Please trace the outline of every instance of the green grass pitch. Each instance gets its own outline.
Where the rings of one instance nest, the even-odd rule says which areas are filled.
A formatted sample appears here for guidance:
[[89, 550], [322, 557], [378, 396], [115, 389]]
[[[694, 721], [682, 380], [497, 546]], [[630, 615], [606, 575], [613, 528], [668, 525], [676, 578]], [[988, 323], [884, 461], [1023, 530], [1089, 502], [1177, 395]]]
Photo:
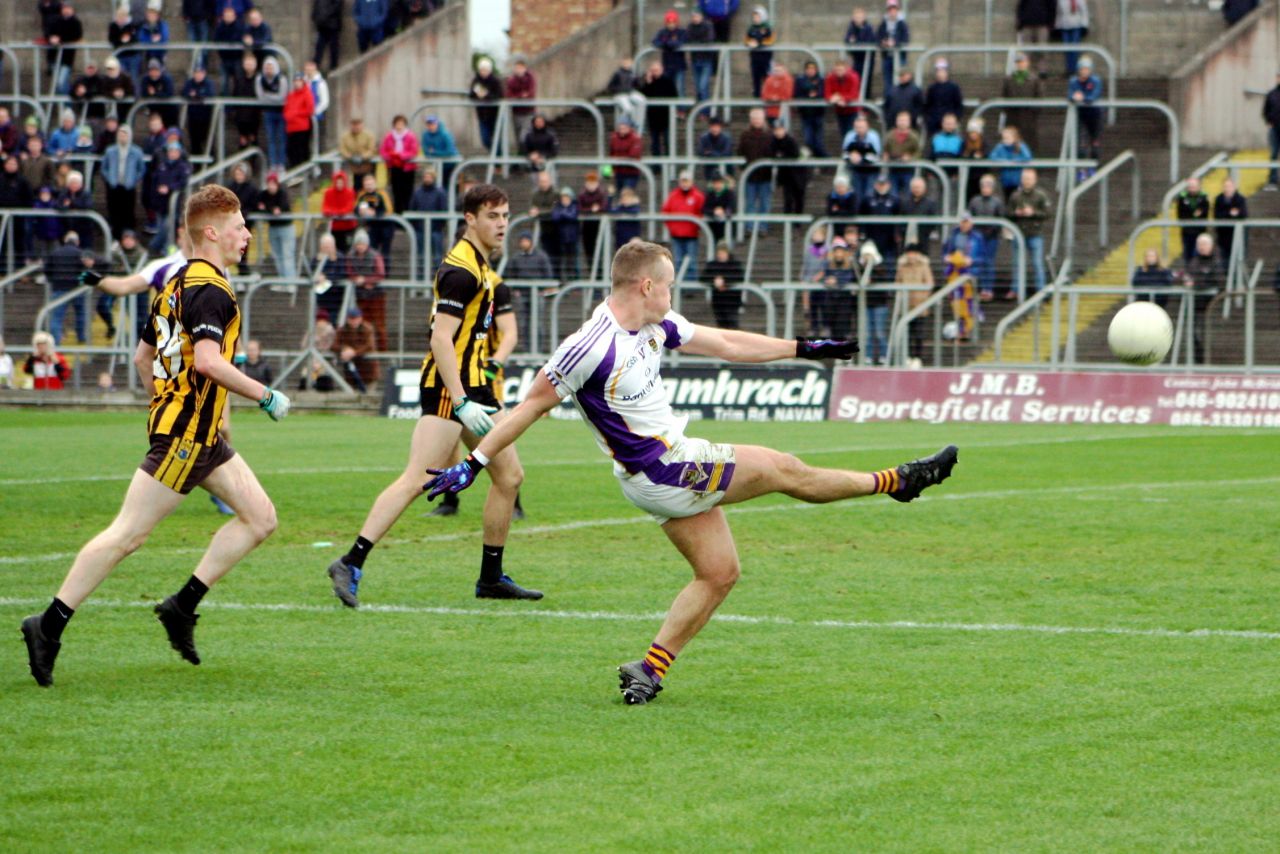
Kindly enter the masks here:
[[478, 602], [470, 595], [479, 560], [483, 484], [465, 495], [458, 518], [426, 518], [426, 502], [413, 506], [369, 559], [359, 613], [340, 608], [323, 570], [350, 543], [375, 495], [404, 463], [409, 423], [303, 414], [277, 425], [249, 411], [236, 413], [234, 441], [277, 504], [281, 528], [207, 596], [196, 638], [205, 663], [191, 668], [169, 649], [149, 607], [185, 580], [220, 518], [199, 490], [84, 605], [67, 631], [52, 690], [31, 681], [17, 624], [49, 602], [78, 547], [109, 522], [146, 447], [140, 413], [0, 412], [0, 835], [0, 851], [272, 850], [525, 851], [673, 850], [900, 851], [1273, 851], [1280, 836], [1280, 432], [901, 424], [693, 424], [692, 435], [783, 447], [816, 464], [878, 469], [955, 442], [962, 448], [954, 479], [909, 506], [879, 497], [815, 508], [770, 498], [730, 511], [744, 574], [716, 620], [678, 658], [657, 703], [625, 708], [616, 690], [615, 664], [640, 657], [688, 570], [656, 526], [626, 503], [582, 425], [543, 421], [521, 441], [527, 514], [507, 545], [507, 571], [549, 594], [541, 603]]

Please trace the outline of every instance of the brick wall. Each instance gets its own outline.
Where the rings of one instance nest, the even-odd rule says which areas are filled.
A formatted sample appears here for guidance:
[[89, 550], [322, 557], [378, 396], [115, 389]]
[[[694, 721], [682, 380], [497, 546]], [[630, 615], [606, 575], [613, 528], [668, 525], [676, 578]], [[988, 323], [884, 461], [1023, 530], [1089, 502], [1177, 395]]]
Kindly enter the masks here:
[[616, 0], [536, 0], [536, 2], [513, 2], [511, 12], [510, 49], [512, 54], [535, 55], [599, 20], [614, 10]]

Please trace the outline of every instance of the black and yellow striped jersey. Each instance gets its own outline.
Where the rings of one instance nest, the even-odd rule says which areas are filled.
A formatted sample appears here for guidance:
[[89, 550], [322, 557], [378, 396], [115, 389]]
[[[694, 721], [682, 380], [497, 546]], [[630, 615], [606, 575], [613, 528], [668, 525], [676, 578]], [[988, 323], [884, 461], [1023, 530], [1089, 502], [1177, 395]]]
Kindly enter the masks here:
[[510, 286], [506, 285], [501, 277], [496, 272], [491, 275], [494, 281], [493, 314], [495, 322], [490, 325], [489, 330], [488, 351], [491, 358], [497, 351], [501, 342], [502, 334], [496, 321], [497, 317], [514, 312], [513, 298]]
[[234, 292], [224, 274], [208, 261], [193, 259], [178, 271], [153, 300], [148, 323], [141, 338], [157, 350], [153, 368], [154, 395], [150, 407], [148, 431], [151, 436], [173, 435], [210, 446], [219, 442], [218, 429], [225, 406], [227, 391], [195, 370], [194, 346], [196, 341], [209, 339], [221, 344], [221, 356], [228, 362], [232, 362], [240, 332], [240, 314]]
[[[461, 323], [453, 337], [455, 354], [462, 384], [466, 388], [483, 386], [487, 381], [482, 369], [489, 356], [489, 331], [493, 321], [494, 291], [498, 278], [479, 249], [465, 239], [460, 239], [448, 253], [436, 273], [434, 288], [434, 301], [428, 330], [433, 329], [436, 317], [441, 314], [461, 318]], [[429, 346], [422, 366], [421, 387], [432, 388], [441, 384], [433, 353]]]

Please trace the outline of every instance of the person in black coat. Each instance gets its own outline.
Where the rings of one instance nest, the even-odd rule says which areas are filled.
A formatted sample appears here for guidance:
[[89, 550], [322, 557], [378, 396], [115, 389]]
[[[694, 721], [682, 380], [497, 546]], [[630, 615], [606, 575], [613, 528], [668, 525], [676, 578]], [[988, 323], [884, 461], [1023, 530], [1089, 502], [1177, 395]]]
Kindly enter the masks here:
[[1235, 182], [1230, 178], [1225, 178], [1222, 185], [1222, 192], [1215, 198], [1213, 206], [1213, 220], [1225, 224], [1216, 228], [1220, 255], [1224, 264], [1229, 264], [1234, 244], [1235, 230], [1231, 223], [1237, 220], [1249, 219], [1247, 200], [1238, 190]]
[[[650, 155], [655, 156], [664, 156], [669, 153], [668, 145], [670, 118], [669, 106], [665, 104], [658, 104], [647, 107], [646, 120], [650, 136]], [[648, 100], [661, 99], [674, 99], [679, 96], [673, 78], [664, 75], [662, 62], [653, 62], [637, 88]]]
[[324, 53], [327, 47], [330, 59], [330, 72], [339, 65], [339, 49], [344, 9], [343, 0], [313, 0], [311, 19], [316, 29], [316, 38], [313, 59], [317, 66], [321, 66]]
[[[1055, 22], [1056, 12], [1056, 0], [1018, 0], [1016, 11], [1017, 40], [1019, 44], [1047, 44]], [[1030, 55], [1032, 69], [1038, 72], [1040, 64], [1036, 55]]]
[[[808, 176], [808, 169], [797, 165], [780, 166], [777, 170], [777, 181], [783, 193], [784, 201], [783, 212], [787, 214], [802, 214], [804, 210], [804, 199]], [[795, 138], [791, 136], [783, 124], [780, 122], [773, 127], [773, 137], [770, 153], [774, 161], [799, 161], [801, 156], [800, 148]]]
[[[1135, 269], [1131, 281], [1131, 286], [1135, 291], [1141, 288], [1167, 288], [1173, 285], [1174, 279], [1172, 271], [1161, 265], [1158, 251], [1154, 249], [1149, 249], [1145, 251], [1143, 263]], [[1160, 307], [1165, 308], [1169, 300], [1169, 294], [1154, 294], [1154, 300]], [[1148, 292], [1135, 294], [1138, 301], [1152, 301], [1153, 295]]]
[[[1276, 76], [1276, 86], [1266, 95], [1262, 109], [1262, 116], [1268, 127], [1268, 134], [1270, 146], [1270, 160], [1275, 162], [1280, 155], [1280, 71]], [[1267, 185], [1265, 189], [1272, 191], [1280, 188], [1280, 169], [1273, 167], [1270, 171]]]
[[742, 302], [742, 293], [737, 287], [744, 281], [744, 272], [741, 264], [732, 257], [728, 244], [720, 241], [716, 247], [714, 260], [705, 266], [704, 279], [711, 288], [711, 303], [717, 326], [726, 329], [738, 329]]
[[930, 137], [940, 130], [943, 116], [949, 113], [954, 114], [958, 120], [962, 119], [964, 111], [963, 95], [959, 85], [949, 78], [949, 63], [944, 59], [939, 59], [935, 64], [935, 81], [927, 89], [924, 102], [926, 126]]

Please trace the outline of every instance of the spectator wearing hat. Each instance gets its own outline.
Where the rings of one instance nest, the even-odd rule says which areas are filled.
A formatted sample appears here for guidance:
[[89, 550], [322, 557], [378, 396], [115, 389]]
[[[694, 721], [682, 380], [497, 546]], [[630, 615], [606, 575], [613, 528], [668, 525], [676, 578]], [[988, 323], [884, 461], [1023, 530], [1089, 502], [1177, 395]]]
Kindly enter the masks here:
[[48, 153], [56, 161], [66, 159], [74, 148], [78, 130], [75, 113], [69, 108], [64, 108], [61, 113], [59, 126], [50, 133], [48, 143]]
[[[1015, 68], [1002, 82], [1001, 97], [1008, 99], [1038, 99], [1044, 97], [1041, 79], [1033, 70], [1027, 53], [1020, 52], [1015, 55]], [[1036, 113], [1036, 107], [1010, 107], [1005, 110], [1005, 123], [1018, 128], [1023, 140], [1032, 151], [1038, 150], [1038, 139]]]
[[863, 111], [856, 105], [861, 98], [861, 82], [857, 72], [852, 71], [843, 57], [838, 57], [833, 64], [833, 70], [827, 74], [824, 83], [824, 96], [826, 101], [832, 105], [837, 121], [840, 136], [842, 140], [852, 129], [855, 117]]
[[243, 52], [244, 23], [233, 7], [223, 7], [213, 30], [212, 39], [214, 43], [228, 45], [217, 51], [222, 71], [222, 95], [229, 95], [233, 93], [236, 80], [241, 68]]
[[[1276, 85], [1266, 94], [1262, 109], [1262, 117], [1268, 129], [1268, 138], [1270, 149], [1270, 160], [1274, 162], [1280, 159], [1280, 70], [1275, 77]], [[1268, 181], [1264, 189], [1268, 191], [1275, 191], [1280, 188], [1280, 167], [1272, 166], [1268, 176]]]
[[393, 205], [392, 213], [406, 210], [412, 195], [416, 181], [417, 160], [419, 152], [418, 140], [410, 129], [407, 117], [397, 114], [393, 119], [392, 128], [384, 137], [380, 146], [379, 152], [388, 174]]
[[123, 70], [121, 61], [114, 56], [110, 56], [103, 62], [103, 71], [100, 83], [100, 91], [102, 96], [116, 102], [116, 108], [115, 112], [119, 115], [124, 115], [122, 105], [132, 102], [136, 93], [134, 78]]
[[296, 73], [284, 102], [283, 115], [286, 138], [286, 148], [287, 166], [293, 168], [309, 160], [311, 155], [315, 106], [314, 94], [303, 73]]
[[[44, 272], [49, 283], [53, 300], [68, 294], [79, 286], [79, 276], [84, 267], [80, 237], [75, 230], [68, 230], [64, 236], [60, 245], [43, 259]], [[49, 328], [56, 344], [62, 345], [64, 319], [69, 306], [74, 308], [76, 315], [75, 331], [79, 344], [90, 344], [88, 330], [88, 298], [82, 298], [63, 303], [51, 309], [49, 316]]]
[[934, 81], [925, 93], [925, 111], [926, 129], [929, 134], [935, 133], [940, 129], [942, 116], [948, 113], [954, 114], [958, 120], [963, 118], [964, 108], [963, 95], [959, 85], [950, 79], [949, 62], [941, 57], [935, 62]]
[[377, 350], [386, 348], [377, 346], [376, 341], [378, 330], [366, 320], [361, 309], [354, 306], [348, 309], [345, 321], [336, 334], [332, 349], [336, 356], [343, 377], [360, 393], [367, 393], [369, 385], [379, 378], [379, 366], [376, 360], [368, 357]]
[[420, 137], [420, 153], [426, 160], [439, 162], [441, 183], [447, 186], [457, 165], [461, 158], [453, 136], [438, 116], [434, 113], [425, 115], [424, 129]]
[[[672, 258], [675, 269], [678, 275], [687, 258], [688, 267], [684, 274], [685, 281], [697, 280], [698, 239], [701, 227], [695, 222], [680, 220], [669, 220], [665, 224], [671, 239]], [[692, 172], [685, 170], [679, 173], [677, 184], [671, 191], [661, 207], [661, 212], [669, 214], [681, 214], [691, 217], [701, 218], [704, 212], [705, 194], [695, 186]]]
[[148, 247], [152, 254], [167, 254], [170, 237], [169, 230], [175, 216], [181, 218], [184, 195], [193, 170], [181, 142], [175, 140], [166, 143], [164, 157], [155, 171], [153, 190], [154, 195], [152, 206], [157, 215], [156, 233]]
[[[977, 228], [982, 238], [983, 252], [976, 259], [976, 272], [979, 280], [981, 300], [985, 302], [993, 299], [996, 281], [996, 263], [1002, 235], [1002, 227], [997, 225], [984, 225]], [[992, 175], [985, 174], [980, 177], [978, 194], [970, 199], [967, 210], [975, 217], [994, 218], [1003, 218], [1006, 214], [1006, 207], [1001, 194], [997, 192], [996, 178]]]
[[885, 163], [893, 165], [890, 175], [894, 193], [900, 200], [907, 195], [914, 169], [905, 165], [921, 159], [923, 152], [923, 143], [919, 133], [913, 128], [911, 114], [904, 110], [897, 113], [894, 120], [894, 127], [886, 133], [883, 143]]
[[664, 14], [664, 23], [652, 40], [652, 45], [661, 52], [661, 62], [664, 75], [671, 79], [678, 97], [684, 96], [684, 82], [687, 69], [687, 58], [682, 49], [688, 41], [688, 32], [679, 25], [679, 13], [671, 8]]
[[[1050, 32], [1054, 25], [1056, 12], [1056, 0], [1018, 0], [1016, 10], [1017, 44], [1048, 44], [1050, 36]], [[1033, 72], [1040, 68], [1037, 61], [1032, 69], [1033, 76], [1040, 77]], [[1028, 62], [1029, 69], [1032, 64]]]
[[265, 48], [274, 41], [270, 25], [265, 22], [261, 9], [255, 6], [249, 8], [244, 14], [245, 25], [242, 40], [245, 49], [254, 53], [260, 65], [265, 68], [266, 61], [269, 57]]
[[[426, 279], [444, 258], [444, 243], [446, 220], [440, 217], [431, 219], [428, 226], [421, 220], [415, 219], [413, 224], [423, 264], [421, 273]], [[440, 214], [447, 212], [448, 206], [447, 194], [438, 181], [434, 168], [428, 166], [423, 169], [420, 183], [411, 197], [408, 210], [413, 213]], [[429, 253], [424, 238], [429, 230], [430, 239]]]
[[903, 49], [910, 41], [909, 27], [901, 16], [898, 0], [887, 0], [884, 16], [877, 30], [877, 40], [880, 45], [886, 94], [896, 76], [896, 68], [905, 65], [907, 61], [906, 53]]
[[[1103, 116], [1101, 108], [1093, 105], [1103, 96], [1104, 84], [1101, 78], [1093, 72], [1093, 61], [1089, 56], [1079, 58], [1068, 84], [1068, 97], [1077, 107], [1080, 130], [1080, 152], [1082, 156], [1092, 159], [1101, 160], [1100, 139], [1102, 131]], [[1092, 175], [1095, 170], [1086, 170], [1086, 177]]]
[[1214, 199], [1213, 212], [1213, 219], [1222, 224], [1216, 230], [1218, 247], [1223, 263], [1229, 266], [1234, 245], [1235, 229], [1231, 223], [1249, 218], [1247, 199], [1239, 192], [1235, 181], [1228, 176], [1222, 183], [1222, 192]]
[[[161, 8], [149, 4], [144, 13], [144, 19], [136, 30], [137, 42], [141, 45], [156, 46], [168, 44], [170, 40], [170, 33], [168, 25], [161, 17]], [[147, 50], [145, 54], [146, 61], [157, 60], [163, 65], [166, 60], [167, 50]]]
[[117, 131], [115, 144], [109, 147], [103, 156], [100, 174], [106, 187], [107, 217], [114, 237], [118, 239], [125, 230], [133, 230], [136, 224], [137, 193], [146, 169], [146, 162], [142, 149], [134, 143], [132, 129], [127, 125], [122, 125]]
[[262, 62], [262, 71], [255, 79], [255, 96], [264, 104], [261, 111], [267, 146], [267, 163], [272, 168], [283, 168], [287, 162], [287, 149], [285, 124], [283, 109], [288, 93], [288, 84], [280, 70], [278, 60], [273, 56], [267, 56]]
[[584, 255], [589, 265], [595, 256], [601, 223], [597, 218], [609, 212], [609, 200], [607, 192], [601, 185], [599, 174], [593, 171], [586, 174], [583, 189], [578, 193], [577, 200], [581, 224], [581, 238]]
[[742, 293], [740, 286], [745, 278], [743, 267], [732, 255], [728, 242], [721, 241], [716, 244], [714, 260], [707, 264], [703, 280], [711, 287], [711, 304], [717, 327], [725, 329], [738, 329], [740, 325], [740, 316], [742, 308]]
[[[889, 170], [883, 169], [875, 175], [872, 192], [860, 200], [859, 211], [860, 216], [876, 218], [893, 217], [901, 214], [900, 202], [897, 196], [893, 194]], [[866, 224], [863, 229], [867, 239], [873, 242], [881, 256], [887, 275], [892, 276], [898, 253], [898, 227], [891, 223]]]
[[[1019, 188], [1008, 198], [1009, 216], [1022, 232], [1033, 265], [1035, 289], [1042, 290], [1046, 284], [1046, 275], [1044, 259], [1044, 228], [1051, 210], [1051, 201], [1047, 193], [1038, 186], [1038, 176], [1035, 169], [1025, 167], [1021, 172]], [[1006, 299], [1014, 295], [1012, 290], [1006, 293]]]
[[886, 94], [883, 107], [886, 121], [893, 120], [902, 112], [908, 112], [912, 126], [919, 125], [925, 113], [926, 103], [925, 94], [915, 82], [913, 73], [910, 67], [905, 65], [899, 69], [897, 82]]
[[528, 102], [528, 106], [512, 106], [511, 111], [515, 126], [515, 138], [520, 141], [529, 130], [536, 116], [536, 111], [533, 103], [537, 97], [537, 82], [524, 57], [517, 55], [513, 60], [512, 73], [505, 79], [505, 99]]
[[669, 152], [670, 110], [669, 105], [664, 103], [651, 103], [655, 101], [667, 101], [677, 98], [679, 94], [672, 79], [664, 75], [661, 62], [652, 62], [637, 88], [649, 103], [646, 109], [645, 118], [650, 140], [650, 155], [655, 156], [663, 156]]
[[50, 47], [59, 49], [47, 51], [47, 68], [54, 78], [55, 91], [63, 96], [69, 92], [70, 74], [75, 63], [76, 49], [72, 46], [83, 40], [83, 27], [71, 2], [63, 2], [58, 15], [47, 27], [46, 40]]
[[[696, 100], [700, 102], [709, 100], [711, 95], [711, 80], [715, 73], [718, 59], [717, 52], [708, 50], [694, 50], [691, 55], [692, 73]], [[710, 45], [717, 41], [714, 27], [699, 8], [694, 8], [690, 14], [686, 44], [691, 45]]]
[[747, 30], [744, 42], [750, 50], [749, 57], [752, 80], [752, 92], [754, 97], [760, 98], [764, 81], [772, 65], [773, 51], [768, 48], [776, 41], [772, 25], [768, 17], [768, 8], [759, 4], [753, 7], [751, 15], [751, 23]]
[[835, 227], [837, 231], [842, 230], [845, 224], [853, 221], [858, 213], [859, 201], [857, 194], [853, 191], [848, 175], [837, 173], [832, 184], [832, 189], [827, 198], [825, 211], [827, 216], [835, 220]]
[[510, 254], [507, 258], [503, 273], [505, 280], [552, 280], [555, 276], [550, 256], [534, 243], [532, 234], [528, 231], [523, 231], [518, 234], [516, 251]]
[[[643, 138], [636, 132], [634, 123], [625, 116], [618, 119], [615, 130], [610, 134], [608, 148], [609, 157], [615, 159], [640, 160], [643, 154]], [[613, 171], [618, 189], [637, 187], [641, 174], [638, 168], [619, 164]]]
[[505, 94], [504, 84], [494, 71], [493, 62], [487, 58], [481, 58], [476, 64], [476, 70], [469, 89], [469, 98], [478, 105], [475, 109], [479, 129], [481, 145], [487, 151], [502, 154], [501, 148], [495, 148], [494, 132], [496, 127], [498, 112], [497, 106], [489, 106], [501, 100]]
[[375, 329], [378, 349], [383, 352], [387, 349], [386, 316], [386, 294], [380, 283], [386, 276], [384, 258], [372, 247], [368, 233], [362, 229], [357, 229], [352, 238], [350, 251], [346, 255], [345, 276], [356, 289], [357, 305]]
[[969, 340], [978, 311], [975, 297], [976, 291], [971, 277], [984, 252], [981, 234], [974, 229], [972, 213], [963, 209], [958, 222], [943, 244], [943, 256], [946, 285], [951, 286], [950, 302], [957, 327], [957, 337], [962, 340]]
[[704, 216], [714, 239], [718, 242], [724, 240], [726, 233], [726, 226], [733, 218], [736, 202], [735, 194], [727, 187], [724, 175], [718, 172], [713, 172], [711, 178], [711, 186], [705, 197], [703, 208]]
[[274, 171], [267, 174], [264, 188], [257, 198], [256, 211], [264, 218], [268, 228], [268, 239], [277, 274], [285, 279], [297, 278], [296, 247], [296, 233], [294, 223], [291, 217], [292, 203], [287, 190], [280, 184], [279, 175]]
[[[695, 149], [696, 155], [701, 158], [731, 158], [734, 154], [734, 142], [732, 137], [724, 128], [723, 118], [713, 114], [710, 119], [708, 129], [699, 136]], [[711, 176], [717, 172], [729, 176], [733, 175], [733, 165], [729, 163], [709, 164], [703, 167], [705, 179], [710, 180]]]
[[852, 68], [866, 84], [868, 92], [873, 82], [875, 49], [878, 41], [875, 27], [869, 22], [865, 8], [858, 6], [853, 8], [850, 20], [844, 38], [844, 43], [850, 47], [849, 57]]
[[[152, 58], [147, 61], [147, 74], [141, 79], [140, 90], [141, 98], [149, 100], [167, 100], [175, 98], [175, 90], [172, 78], [165, 68], [161, 60]], [[177, 124], [179, 112], [178, 106], [173, 104], [152, 105], [151, 110], [160, 113], [166, 126], [173, 126]]]
[[858, 271], [848, 243], [842, 236], [833, 238], [819, 280], [822, 287], [809, 292], [809, 319], [810, 331], [815, 335], [843, 339], [849, 338], [852, 332], [856, 301], [853, 289], [858, 279]]
[[313, 56], [314, 63], [319, 66], [327, 49], [329, 56], [329, 68], [331, 72], [339, 66], [342, 24], [344, 16], [344, 0], [313, 0], [311, 15], [311, 20], [316, 32], [316, 38]]
[[804, 210], [804, 199], [809, 173], [808, 168], [798, 165], [801, 158], [800, 147], [785, 125], [779, 123], [773, 127], [770, 154], [777, 165], [775, 169], [778, 184], [783, 194], [783, 214], [802, 214]]
[[205, 151], [208, 142], [213, 110], [209, 103], [217, 94], [203, 64], [197, 64], [191, 69], [191, 74], [182, 86], [181, 95], [187, 102], [187, 128], [191, 143], [192, 150], [198, 153]]
[[557, 242], [557, 257], [559, 268], [559, 278], [563, 282], [579, 278], [578, 248], [580, 239], [579, 212], [576, 196], [571, 187], [565, 186], [560, 189], [557, 197], [551, 208], [551, 226]]
[[532, 123], [522, 137], [520, 143], [521, 153], [527, 158], [531, 171], [539, 171], [546, 169], [548, 162], [559, 155], [559, 140], [548, 124], [545, 115], [538, 113], [532, 118]]
[[[1032, 160], [1033, 152], [1022, 139], [1018, 127], [1007, 123], [1001, 130], [1001, 142], [991, 150], [989, 157], [992, 161], [1001, 161], [1016, 164]], [[1000, 183], [1006, 199], [1019, 188], [1023, 168], [1018, 164], [1000, 169]]]
[[359, 53], [363, 54], [373, 47], [380, 45], [385, 36], [385, 25], [387, 21], [389, 9], [389, 0], [354, 0], [352, 10], [356, 28], [357, 44]]
[[794, 96], [794, 78], [783, 63], [774, 61], [762, 86], [760, 95], [766, 104], [766, 115], [769, 120], [770, 125], [783, 124], [789, 124], [782, 110], [781, 104], [791, 100]]
[[865, 198], [870, 192], [874, 178], [879, 170], [882, 156], [882, 143], [879, 133], [870, 127], [869, 119], [866, 114], [859, 114], [854, 121], [853, 129], [842, 139], [842, 151], [851, 168], [852, 173], [851, 180], [854, 190], [859, 199]]
[[817, 62], [807, 61], [801, 76], [795, 80], [793, 97], [798, 100], [813, 102], [816, 106], [798, 108], [802, 127], [803, 142], [813, 157], [827, 157], [824, 139], [826, 106], [825, 99], [825, 83], [819, 72]]
[[377, 144], [373, 136], [365, 127], [363, 118], [357, 116], [350, 120], [348, 130], [342, 134], [339, 140], [339, 154], [343, 160], [344, 166], [357, 181], [368, 172], [373, 171], [377, 154]]
[[[772, 158], [773, 139], [765, 120], [765, 114], [763, 108], [752, 108], [749, 113], [749, 124], [739, 137], [736, 154], [745, 159], [747, 167], [759, 160], [768, 160]], [[772, 177], [770, 168], [756, 168], [750, 172], [745, 181], [745, 215], [769, 213], [771, 205]], [[749, 222], [752, 232], [767, 233], [767, 226], [756, 219]]]
[[[1088, 0], [1057, 0], [1057, 7], [1054, 25], [1059, 32], [1063, 45], [1080, 44], [1089, 25]], [[1079, 58], [1078, 51], [1067, 51], [1065, 55], [1065, 65], [1067, 77], [1076, 76]]]

